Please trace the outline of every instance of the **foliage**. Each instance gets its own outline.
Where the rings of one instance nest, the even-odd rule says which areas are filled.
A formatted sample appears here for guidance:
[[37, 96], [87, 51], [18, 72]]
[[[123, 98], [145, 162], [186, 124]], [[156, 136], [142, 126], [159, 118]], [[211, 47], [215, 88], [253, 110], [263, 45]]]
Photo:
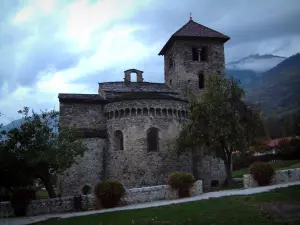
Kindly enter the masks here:
[[250, 165], [249, 172], [258, 183], [261, 186], [266, 186], [270, 184], [273, 176], [275, 172], [274, 168], [272, 167], [270, 163], [260, 162], [254, 162], [254, 163]]
[[278, 149], [279, 149], [281, 153], [285, 153], [285, 154], [297, 151], [300, 152], [300, 139], [298, 138], [294, 138], [290, 139], [282, 139], [279, 143]]
[[278, 149], [282, 152], [289, 152], [291, 151], [291, 147], [290, 140], [286, 139], [282, 139], [282, 141], [281, 139], [278, 145]]
[[255, 152], [264, 153], [270, 150], [269, 146], [267, 144], [263, 143], [262, 144], [252, 145], [249, 147], [249, 151]]
[[206, 89], [201, 93], [199, 98], [192, 100], [189, 106], [190, 114], [190, 121], [181, 131], [177, 140], [177, 149], [179, 153], [184, 151], [201, 152], [201, 154], [211, 154], [221, 156], [225, 163], [228, 183], [231, 184], [232, 179], [231, 175], [232, 159], [232, 154], [235, 149], [242, 151], [246, 150], [248, 146], [254, 142], [258, 136], [263, 136], [265, 133], [259, 108], [255, 106], [247, 106], [243, 100], [244, 95], [244, 91], [239, 87], [239, 83], [231, 77], [227, 78], [219, 75], [210, 75], [206, 82]]
[[276, 111], [270, 116], [266, 119], [266, 125], [271, 138], [274, 139], [284, 137], [291, 137], [295, 136], [300, 135], [300, 108], [296, 110], [291, 111], [293, 112], [286, 113], [280, 116], [277, 115]]
[[188, 173], [180, 172], [173, 172], [168, 178], [168, 184], [174, 189], [178, 190], [178, 193], [179, 197], [189, 197], [190, 193], [189, 194], [189, 190], [195, 181], [195, 180], [192, 174]]
[[[70, 167], [75, 161], [75, 157], [79, 155], [83, 155], [85, 148], [81, 141], [76, 138], [76, 134], [70, 129], [65, 128], [61, 129], [58, 123], [58, 112], [54, 111], [41, 111], [40, 115], [32, 111], [31, 116], [29, 112], [29, 108], [26, 107], [18, 112], [24, 117], [23, 122], [19, 128], [15, 128], [3, 133], [6, 137], [1, 142], [1, 160], [6, 161], [7, 162], [6, 175], [17, 173], [14, 177], [21, 178], [24, 176], [28, 180], [32, 178], [40, 178], [44, 184], [48, 192], [50, 198], [56, 197], [54, 190], [51, 183], [52, 175], [60, 173]], [[8, 165], [13, 165], [19, 170], [14, 170]]]
[[104, 208], [109, 208], [113, 207], [117, 205], [121, 198], [125, 193], [125, 189], [121, 183], [115, 180], [105, 180], [100, 182], [95, 186], [94, 193], [98, 200]]
[[18, 189], [13, 193], [11, 201], [12, 208], [14, 209], [14, 212], [16, 216], [26, 216], [27, 208], [31, 200], [35, 200], [36, 199], [35, 192], [34, 190], [26, 189]]

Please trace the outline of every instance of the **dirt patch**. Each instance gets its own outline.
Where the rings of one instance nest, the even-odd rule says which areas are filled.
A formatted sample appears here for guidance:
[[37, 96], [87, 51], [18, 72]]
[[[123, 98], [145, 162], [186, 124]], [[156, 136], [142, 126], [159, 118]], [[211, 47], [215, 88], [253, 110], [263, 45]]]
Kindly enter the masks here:
[[262, 210], [266, 217], [276, 220], [289, 220], [287, 221], [299, 220], [300, 218], [300, 202], [295, 202], [297, 203], [266, 203], [262, 204]]

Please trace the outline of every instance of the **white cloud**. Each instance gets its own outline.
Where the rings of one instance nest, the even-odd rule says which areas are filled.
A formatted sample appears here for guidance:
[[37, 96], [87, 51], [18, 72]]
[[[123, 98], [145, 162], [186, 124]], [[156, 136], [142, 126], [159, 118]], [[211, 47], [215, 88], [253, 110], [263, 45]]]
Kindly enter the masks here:
[[[80, 0], [65, 4], [65, 2], [49, 0], [35, 0], [33, 1], [28, 1], [27, 5], [18, 11], [11, 21], [12, 26], [30, 33], [31, 34], [13, 46], [23, 51], [14, 51], [14, 70], [10, 71], [11, 75], [8, 81], [15, 82], [16, 89], [12, 93], [8, 93], [8, 88], [2, 89], [4, 96], [0, 101], [1, 112], [11, 118], [18, 117], [17, 111], [24, 106], [28, 106], [38, 110], [44, 108], [52, 108], [52, 106], [58, 106], [58, 101], [57, 97], [58, 93], [97, 93], [97, 82], [108, 79], [99, 77], [99, 80], [94, 80], [94, 87], [87, 83], [83, 84], [79, 84], [74, 81], [83, 77], [112, 68], [118, 68], [122, 77], [122, 70], [133, 67], [153, 53], [151, 51], [156, 47], [143, 45], [140, 41], [134, 38], [134, 32], [138, 30], [143, 30], [143, 27], [121, 25], [120, 21], [133, 15], [141, 5], [149, 4], [150, 0], [141, 1], [135, 0], [102, 0], [95, 3], [91, 3], [87, 0]], [[56, 48], [64, 48], [66, 52], [73, 54], [83, 54], [77, 63], [68, 69], [57, 70], [56, 65], [52, 65], [44, 64], [36, 74], [27, 74], [27, 76], [38, 77], [34, 86], [20, 86], [18, 80], [21, 72], [26, 73], [23, 69], [28, 64], [28, 60], [33, 61], [39, 60], [39, 58], [30, 58], [34, 51], [46, 49], [52, 50]], [[9, 121], [3, 117], [0, 117], [0, 122], [8, 123]], [[64, 44], [61, 46], [50, 45], [57, 42]], [[39, 56], [47, 59], [47, 55], [41, 55]], [[41, 36], [45, 34], [49, 36]], [[7, 82], [3, 83], [7, 86]]]
[[81, 59], [77, 65], [73, 68], [61, 72], [59, 76], [60, 76], [62, 80], [69, 81], [73, 81], [84, 76], [88, 76], [93, 73], [103, 71], [112, 68], [116, 67], [120, 69], [120, 73], [125, 67], [132, 67], [132, 65], [136, 64], [143, 60], [154, 52], [149, 51], [149, 46], [145, 46], [133, 37], [132, 34], [139, 27], [129, 27], [117, 26], [112, 28], [95, 40], [98, 45], [94, 44], [94, 53], [90, 56]]
[[38, 15], [42, 15], [52, 13], [55, 8], [56, 0], [26, 0], [27, 3], [25, 7], [19, 10], [13, 18], [12, 21], [14, 25], [23, 25], [23, 23], [28, 22], [30, 22], [35, 19]]

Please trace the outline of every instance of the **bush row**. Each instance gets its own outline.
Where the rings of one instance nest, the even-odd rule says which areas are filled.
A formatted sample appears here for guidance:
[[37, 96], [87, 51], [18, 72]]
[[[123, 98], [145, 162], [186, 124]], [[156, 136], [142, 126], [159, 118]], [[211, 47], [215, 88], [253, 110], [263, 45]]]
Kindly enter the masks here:
[[[94, 190], [94, 194], [101, 205], [105, 208], [109, 208], [117, 206], [121, 199], [125, 193], [125, 189], [123, 185], [119, 182], [115, 180], [103, 180], [95, 185]], [[35, 200], [36, 198], [34, 190], [22, 188], [14, 191], [11, 198], [11, 204], [14, 210], [15, 216], [26, 216], [27, 208], [31, 200]], [[168, 178], [168, 183], [172, 188], [177, 190], [179, 197], [186, 197], [190, 196], [189, 190], [195, 181], [194, 176], [188, 173], [178, 172], [173, 172]], [[86, 185], [82, 189], [82, 193], [86, 194], [90, 192], [90, 187]]]
[[[123, 185], [119, 182], [115, 180], [105, 180], [100, 182], [95, 186], [94, 193], [97, 199], [101, 204], [104, 208], [110, 208], [116, 206], [125, 193], [125, 189]], [[190, 196], [190, 189], [195, 181], [195, 180], [192, 174], [188, 173], [180, 172], [173, 172], [168, 178], [168, 185], [169, 185], [174, 189], [178, 191], [178, 196], [181, 198]]]

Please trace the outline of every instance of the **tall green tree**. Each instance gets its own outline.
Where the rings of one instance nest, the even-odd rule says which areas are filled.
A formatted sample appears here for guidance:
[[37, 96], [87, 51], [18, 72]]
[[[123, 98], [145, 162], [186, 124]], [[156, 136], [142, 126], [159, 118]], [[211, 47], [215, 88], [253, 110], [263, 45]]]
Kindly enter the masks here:
[[[48, 112], [46, 111], [42, 111], [38, 114], [33, 111], [30, 116], [29, 112], [29, 108], [25, 107], [24, 109], [19, 111], [24, 120], [20, 127], [12, 129], [4, 133], [5, 139], [1, 141], [2, 152], [8, 152], [7, 156], [14, 157], [17, 162], [22, 162], [24, 167], [26, 167], [32, 177], [41, 179], [47, 191], [50, 198], [57, 197], [51, 182], [52, 175], [60, 173], [64, 171], [72, 165], [76, 160], [76, 156], [81, 155], [82, 157], [86, 148], [76, 136], [75, 132], [69, 129], [60, 129], [58, 121], [58, 112], [53, 110]], [[22, 174], [22, 170], [17, 171]]]
[[227, 78], [219, 75], [213, 75], [208, 77], [206, 84], [206, 89], [199, 96], [191, 101], [189, 106], [190, 116], [190, 121], [181, 131], [177, 140], [177, 148], [178, 152], [191, 151], [193, 159], [192, 165], [194, 174], [197, 178], [197, 166], [199, 156], [207, 154], [220, 156], [224, 161], [226, 169], [228, 186], [232, 183], [232, 152], [237, 149], [244, 152], [248, 147], [258, 136], [263, 134], [263, 123], [261, 123], [261, 115], [259, 110], [255, 108], [247, 106], [243, 101], [244, 95], [244, 91], [239, 87], [239, 83], [231, 77]]

